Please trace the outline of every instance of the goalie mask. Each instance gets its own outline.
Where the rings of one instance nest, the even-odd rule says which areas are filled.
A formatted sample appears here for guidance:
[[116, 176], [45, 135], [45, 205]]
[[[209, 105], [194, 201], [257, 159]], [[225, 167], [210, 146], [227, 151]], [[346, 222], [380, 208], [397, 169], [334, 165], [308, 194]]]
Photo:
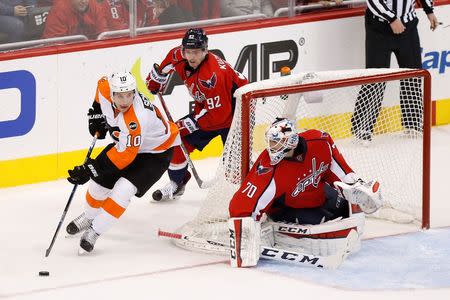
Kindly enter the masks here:
[[267, 148], [271, 161], [271, 165], [275, 165], [279, 163], [286, 155], [289, 151], [297, 147], [299, 139], [295, 126], [294, 122], [288, 119], [284, 118], [277, 118], [273, 124], [269, 127], [265, 134], [267, 142], [268, 147]]

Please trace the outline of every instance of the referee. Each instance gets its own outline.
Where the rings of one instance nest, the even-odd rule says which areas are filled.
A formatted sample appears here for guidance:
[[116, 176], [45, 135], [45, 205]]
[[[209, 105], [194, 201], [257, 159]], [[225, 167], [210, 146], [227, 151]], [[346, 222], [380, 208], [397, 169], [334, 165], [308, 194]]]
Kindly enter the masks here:
[[[367, 7], [365, 18], [366, 39], [365, 44], [366, 68], [390, 68], [391, 54], [394, 53], [400, 68], [422, 69], [420, 42], [417, 27], [418, 21], [415, 9], [415, 0], [367, 0]], [[361, 89], [357, 101], [354, 114], [352, 118], [352, 130], [357, 139], [371, 140], [374, 126], [380, 110], [386, 83], [364, 85]], [[401, 83], [400, 101], [402, 113], [402, 124], [405, 129], [421, 131], [422, 125], [422, 112], [423, 108], [422, 97], [415, 103], [411, 103], [411, 99], [407, 99], [408, 92], [420, 92], [420, 87], [404, 79]], [[430, 22], [430, 29], [434, 31], [439, 23], [433, 12], [433, 0], [419, 0]], [[371, 99], [363, 99], [362, 94], [371, 95]]]

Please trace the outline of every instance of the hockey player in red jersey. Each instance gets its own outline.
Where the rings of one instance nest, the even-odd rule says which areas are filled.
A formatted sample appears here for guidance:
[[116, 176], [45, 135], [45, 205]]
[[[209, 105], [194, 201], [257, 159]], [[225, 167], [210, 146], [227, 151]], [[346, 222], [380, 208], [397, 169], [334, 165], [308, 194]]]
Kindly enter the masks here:
[[[349, 246], [350, 236], [354, 239], [357, 227], [361, 222], [353, 218], [353, 212], [373, 213], [383, 204], [378, 182], [374, 181], [366, 183], [355, 174], [335, 145], [330, 135], [325, 132], [317, 130], [308, 130], [297, 134], [294, 122], [284, 118], [278, 118], [266, 131], [267, 149], [262, 152], [229, 204], [230, 219], [229, 224], [230, 234], [234, 239], [231, 244], [236, 248], [231, 260], [232, 266], [254, 266], [259, 258], [259, 243], [265, 240], [271, 246], [299, 249], [304, 252], [325, 256], [334, 254], [338, 251], [353, 251], [359, 243], [359, 237]], [[266, 236], [262, 236], [260, 220], [264, 213], [268, 216], [272, 223], [311, 225], [307, 229], [282, 231], [263, 230]], [[235, 258], [240, 256], [241, 260]]]
[[98, 82], [97, 90], [92, 107], [88, 112], [90, 132], [94, 137], [95, 133], [99, 139], [104, 139], [108, 130], [113, 140], [95, 159], [88, 159], [86, 163], [69, 170], [69, 182], [76, 184], [84, 184], [91, 178], [86, 196], [85, 212], [68, 224], [66, 229], [68, 234], [73, 235], [84, 231], [80, 241], [80, 247], [88, 252], [92, 251], [95, 243], [99, 236], [107, 231], [123, 214], [133, 196], [142, 197], [155, 182], [159, 180], [167, 169], [173, 153], [173, 147], [180, 144], [179, 132], [176, 124], [167, 121], [156, 108], [143, 96], [137, 92], [135, 79], [131, 73], [114, 73], [111, 77], [102, 77]]
[[[235, 100], [233, 96], [235, 90], [248, 82], [243, 75], [236, 71], [224, 60], [212, 53], [208, 52], [208, 38], [202, 29], [194, 28], [187, 31], [182, 40], [182, 45], [172, 49], [160, 65], [154, 64], [152, 69], [147, 78], [148, 89], [154, 94], [161, 92], [168, 79], [168, 74], [175, 71], [183, 81], [195, 101], [194, 112], [177, 121], [183, 142], [189, 154], [195, 149], [202, 150], [215, 136], [220, 136], [224, 144], [231, 125], [234, 110]], [[157, 201], [182, 196], [184, 189], [191, 176], [187, 169], [187, 161], [180, 147], [176, 147], [168, 172], [170, 181], [166, 186], [153, 192], [153, 199]]]

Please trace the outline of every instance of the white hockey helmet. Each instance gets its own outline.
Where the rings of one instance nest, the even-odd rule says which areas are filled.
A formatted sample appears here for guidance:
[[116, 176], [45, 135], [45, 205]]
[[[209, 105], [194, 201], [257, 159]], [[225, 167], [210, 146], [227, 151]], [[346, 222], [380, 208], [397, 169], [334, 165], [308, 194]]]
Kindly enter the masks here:
[[271, 161], [271, 165], [275, 165], [279, 163], [286, 155], [289, 151], [297, 147], [299, 140], [295, 124], [293, 121], [286, 118], [277, 118], [271, 125], [266, 132], [265, 135], [268, 147], [267, 148]]
[[119, 72], [112, 74], [109, 80], [111, 95], [116, 92], [126, 92], [136, 90], [136, 81], [133, 75], [129, 72]]

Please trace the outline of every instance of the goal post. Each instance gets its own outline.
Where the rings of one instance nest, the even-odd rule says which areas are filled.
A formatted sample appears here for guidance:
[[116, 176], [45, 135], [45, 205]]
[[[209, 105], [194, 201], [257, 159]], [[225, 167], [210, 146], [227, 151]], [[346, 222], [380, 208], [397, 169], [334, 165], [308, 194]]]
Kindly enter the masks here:
[[[431, 76], [426, 70], [397, 69], [360, 69], [303, 73], [251, 83], [238, 89], [235, 94], [236, 100], [234, 117], [216, 174], [216, 182], [209, 190], [196, 217], [178, 229], [179, 234], [228, 244], [228, 230], [227, 226], [229, 202], [258, 156], [265, 147], [264, 132], [277, 117], [286, 116], [294, 119], [298, 129], [316, 129], [328, 132], [332, 137], [336, 145], [354, 171], [365, 180], [376, 179], [381, 183], [385, 204], [374, 216], [399, 223], [419, 223], [424, 230], [430, 227], [430, 140], [431, 118]], [[177, 240], [176, 244], [184, 248], [193, 249], [187, 241]], [[207, 247], [200, 249], [210, 252]]]

